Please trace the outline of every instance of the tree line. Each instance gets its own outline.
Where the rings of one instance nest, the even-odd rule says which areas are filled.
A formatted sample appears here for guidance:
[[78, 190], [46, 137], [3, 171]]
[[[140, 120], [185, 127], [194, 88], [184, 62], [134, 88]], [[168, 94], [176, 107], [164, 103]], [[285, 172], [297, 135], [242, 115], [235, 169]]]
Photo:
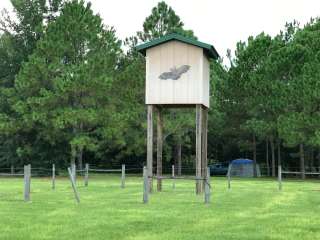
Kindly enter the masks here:
[[[11, 0], [14, 10], [15, 17], [4, 10], [0, 21], [0, 167], [29, 163], [43, 167], [52, 163], [62, 167], [76, 162], [81, 169], [84, 162], [105, 166], [114, 166], [122, 163], [143, 166], [146, 154], [146, 109], [144, 101], [145, 58], [134, 49], [136, 45], [174, 32], [197, 40], [193, 31], [185, 28], [181, 18], [164, 2], [159, 2], [146, 18], [140, 31], [124, 40], [118, 38], [114, 27], [106, 26], [100, 16], [92, 11], [91, 4], [80, 0]], [[320, 142], [319, 120], [320, 81], [320, 20], [312, 18], [303, 28], [296, 21], [286, 24], [284, 30], [274, 37], [262, 33], [243, 42], [238, 42], [234, 53], [227, 51], [228, 67], [221, 60], [211, 63], [210, 84], [211, 108], [209, 112], [208, 149], [209, 162], [226, 162], [239, 157], [251, 158], [265, 170], [265, 175], [276, 176], [276, 164], [281, 164], [284, 168], [301, 169], [303, 179], [306, 171], [320, 170], [319, 150]], [[193, 167], [195, 156], [195, 112], [191, 109], [169, 109], [164, 111], [164, 163], [170, 165], [185, 166]]]

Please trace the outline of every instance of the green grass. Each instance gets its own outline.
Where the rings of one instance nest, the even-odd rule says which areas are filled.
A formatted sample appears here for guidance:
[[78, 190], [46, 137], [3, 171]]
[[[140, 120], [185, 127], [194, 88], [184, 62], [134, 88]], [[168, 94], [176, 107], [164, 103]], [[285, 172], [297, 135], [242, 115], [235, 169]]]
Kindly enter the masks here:
[[211, 182], [213, 187], [211, 203], [208, 207], [203, 202], [203, 196], [195, 196], [194, 191], [194, 181], [180, 180], [176, 182], [176, 190], [172, 189], [171, 180], [164, 180], [164, 191], [160, 193], [153, 193], [148, 204], [142, 204], [142, 179], [138, 177], [128, 177], [125, 190], [120, 188], [120, 176], [91, 176], [88, 188], [83, 187], [83, 179], [78, 179], [78, 187], [81, 203], [76, 205], [70, 183], [66, 177], [57, 179], [56, 190], [51, 190], [51, 184], [50, 179], [32, 178], [31, 203], [23, 203], [23, 179], [0, 178], [0, 239], [26, 240], [31, 239], [52, 239], [56, 240], [69, 239], [99, 239], [118, 240], [122, 239], [135, 240], [200, 239], [246, 239], [291, 239], [320, 239], [320, 180], [302, 182], [285, 180], [282, 193], [277, 190], [277, 184], [276, 180], [261, 179], [257, 180], [249, 179], [239, 179], [232, 181], [232, 190], [227, 190], [226, 178], [212, 178]]

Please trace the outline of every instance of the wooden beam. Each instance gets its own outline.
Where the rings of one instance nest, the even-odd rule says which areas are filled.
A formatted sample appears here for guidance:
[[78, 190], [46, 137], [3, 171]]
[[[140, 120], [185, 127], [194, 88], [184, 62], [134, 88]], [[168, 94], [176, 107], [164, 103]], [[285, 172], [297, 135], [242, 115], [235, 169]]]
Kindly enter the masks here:
[[[202, 135], [201, 154], [201, 166], [202, 172], [201, 170], [202, 177], [205, 177], [207, 173], [208, 162], [207, 159], [207, 135], [208, 117], [208, 110], [206, 107], [202, 106]], [[202, 186], [204, 191], [204, 189], [205, 185], [203, 184]]]
[[31, 165], [29, 164], [24, 166], [24, 201], [28, 202], [29, 200], [30, 202], [30, 189], [31, 173]]
[[149, 195], [149, 191], [148, 182], [149, 184], [148, 177], [147, 169], [145, 166], [143, 169], [143, 203], [146, 203], [144, 204], [148, 203], [149, 198], [148, 193]]
[[157, 107], [157, 112], [156, 110], [157, 116], [157, 178], [157, 191], [162, 191], [162, 179], [158, 177], [162, 176], [162, 162], [163, 144], [163, 126], [162, 109], [159, 107]]
[[76, 184], [76, 173], [77, 175], [76, 170], [76, 165], [74, 162], [71, 166], [71, 170], [74, 181]]
[[208, 204], [210, 203], [211, 188], [210, 183], [210, 170], [208, 167], [206, 170], [206, 175], [205, 179], [206, 179], [204, 183], [205, 187], [205, 203]]
[[121, 175], [121, 188], [125, 188], [125, 164], [122, 164]]
[[84, 184], [86, 188], [88, 185], [89, 171], [89, 165], [87, 162], [85, 165], [85, 171]]
[[[199, 104], [197, 104], [196, 107], [196, 176], [197, 178], [201, 178], [202, 173], [201, 169], [202, 167], [202, 136], [203, 126], [202, 128], [203, 122], [203, 115], [202, 106]], [[202, 190], [202, 181], [200, 180], [196, 180], [196, 194], [201, 194]]]
[[278, 188], [281, 192], [282, 188], [282, 170], [281, 165], [278, 165]]
[[74, 193], [75, 198], [78, 204], [79, 202], [80, 204], [80, 200], [79, 195], [77, 190], [75, 181], [73, 180], [75, 180], [71, 169], [70, 168], [69, 166], [68, 170], [69, 176], [71, 183], [72, 188]]
[[153, 166], [153, 105], [148, 105], [147, 122], [147, 170], [149, 185], [148, 183], [149, 192], [152, 192], [152, 184]]

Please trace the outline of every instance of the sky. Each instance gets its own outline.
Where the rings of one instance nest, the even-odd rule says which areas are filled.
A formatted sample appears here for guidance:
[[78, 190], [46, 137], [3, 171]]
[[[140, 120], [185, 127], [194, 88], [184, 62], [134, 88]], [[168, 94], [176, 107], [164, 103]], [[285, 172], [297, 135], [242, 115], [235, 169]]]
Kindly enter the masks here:
[[[185, 24], [185, 29], [192, 29], [200, 41], [214, 45], [221, 57], [225, 59], [227, 49], [235, 50], [236, 44], [240, 40], [244, 41], [250, 36], [254, 36], [262, 32], [262, 31], [273, 36], [283, 29], [286, 22], [292, 22], [295, 18], [302, 26], [313, 17], [320, 16], [320, 0], [166, 0], [165, 2], [174, 9], [176, 13]], [[151, 10], [160, 0], [91, 0], [93, 10], [103, 18], [105, 25], [114, 26], [117, 32], [117, 36], [121, 39], [134, 35], [138, 31], [142, 29], [142, 25], [146, 17], [151, 14]], [[10, 0], [0, 0], [0, 9], [4, 8], [11, 9]]]

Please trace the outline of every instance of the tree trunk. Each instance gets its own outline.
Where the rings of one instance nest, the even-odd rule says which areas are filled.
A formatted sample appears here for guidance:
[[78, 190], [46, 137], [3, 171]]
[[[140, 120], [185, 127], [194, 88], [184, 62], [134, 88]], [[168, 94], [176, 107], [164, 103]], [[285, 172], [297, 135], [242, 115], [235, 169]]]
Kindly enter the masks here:
[[267, 176], [270, 176], [270, 171], [269, 156], [269, 142], [267, 138], [266, 143], [266, 164], [267, 172]]
[[278, 159], [278, 166], [281, 166], [281, 148], [280, 139], [277, 140], [277, 145]]
[[314, 168], [315, 170], [314, 163], [314, 150], [315, 149], [311, 148], [310, 157], [310, 168], [312, 173], [313, 171]]
[[178, 166], [176, 166], [177, 171], [177, 175], [180, 176], [181, 176], [182, 158], [181, 160], [182, 156], [182, 145], [180, 140], [178, 140], [175, 146], [175, 164]]
[[275, 151], [274, 140], [272, 136], [270, 139], [271, 155], [272, 159], [271, 160], [272, 176], [273, 177], [275, 177]]
[[257, 163], [256, 148], [256, 137], [254, 133], [253, 138], [253, 173], [254, 177], [257, 177]]
[[71, 153], [70, 166], [71, 166], [76, 163], [76, 150], [74, 146], [71, 146]]
[[219, 161], [218, 160], [219, 158], [218, 153], [219, 155], [218, 149], [219, 145], [217, 142], [216, 147], [216, 155], [215, 160]]
[[[320, 173], [320, 148], [318, 151], [317, 159], [318, 157], [318, 170]], [[320, 179], [320, 174], [319, 177]]]
[[304, 151], [304, 147], [302, 143], [300, 145], [300, 166], [301, 178], [304, 179], [305, 179], [305, 160]]

